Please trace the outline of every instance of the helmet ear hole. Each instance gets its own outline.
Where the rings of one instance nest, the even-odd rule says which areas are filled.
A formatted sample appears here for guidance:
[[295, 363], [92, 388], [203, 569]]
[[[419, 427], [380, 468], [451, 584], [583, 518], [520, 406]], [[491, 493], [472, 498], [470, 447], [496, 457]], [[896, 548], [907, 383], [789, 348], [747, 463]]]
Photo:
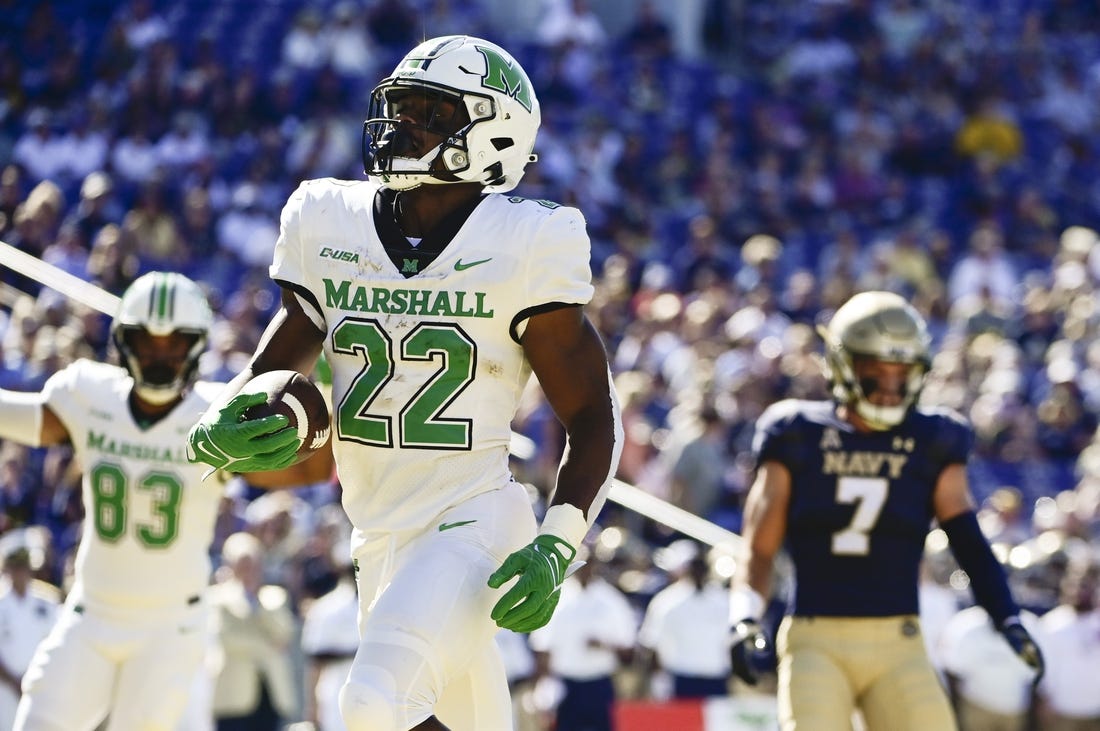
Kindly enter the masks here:
[[496, 137], [491, 139], [491, 143], [497, 151], [500, 151], [511, 147], [515, 144], [513, 138], [506, 138]]

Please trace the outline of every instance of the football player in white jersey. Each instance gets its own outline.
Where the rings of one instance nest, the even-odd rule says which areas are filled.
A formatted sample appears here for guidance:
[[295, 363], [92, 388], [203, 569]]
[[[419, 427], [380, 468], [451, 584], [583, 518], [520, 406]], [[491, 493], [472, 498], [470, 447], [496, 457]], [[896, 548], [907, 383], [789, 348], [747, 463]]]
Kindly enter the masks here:
[[[379, 731], [415, 729], [510, 729], [512, 724], [506, 679], [493, 637], [499, 626], [526, 633], [546, 623], [553, 611], [567, 567], [605, 498], [623, 441], [603, 343], [582, 310], [591, 297], [590, 244], [580, 211], [549, 202], [501, 195], [517, 185], [532, 154], [541, 115], [527, 74], [505, 50], [480, 38], [452, 36], [428, 40], [411, 51], [373, 92], [364, 134], [367, 181], [313, 180], [303, 182], [285, 206], [270, 275], [283, 287], [282, 303], [249, 364], [190, 433], [195, 458], [219, 467], [272, 450], [258, 430], [222, 415], [237, 413], [235, 394], [250, 377], [277, 368], [309, 372], [322, 349], [333, 371], [333, 448], [347, 513], [354, 527], [352, 542], [361, 606], [359, 648], [341, 695], [341, 712], [349, 729]], [[533, 372], [567, 434], [568, 445], [545, 517], [538, 529], [528, 496], [508, 471], [510, 427], [521, 393]]]
[[[188, 693], [205, 653], [203, 594], [211, 572], [209, 553], [223, 480], [201, 480], [206, 469], [187, 460], [185, 447], [187, 431], [226, 384], [196, 381], [196, 369], [213, 317], [201, 287], [180, 274], [151, 272], [139, 278], [125, 292], [110, 331], [123, 367], [80, 359], [51, 376], [40, 392], [26, 393], [0, 390], [0, 437], [37, 447], [71, 442], [83, 471], [82, 498], [86, 516], [76, 559], [74, 584], [56, 625], [37, 650], [26, 673], [14, 727], [18, 731], [92, 731], [109, 715], [108, 731], [171, 731], [184, 709]], [[296, 443], [296, 436], [288, 431], [270, 439], [272, 444]]]

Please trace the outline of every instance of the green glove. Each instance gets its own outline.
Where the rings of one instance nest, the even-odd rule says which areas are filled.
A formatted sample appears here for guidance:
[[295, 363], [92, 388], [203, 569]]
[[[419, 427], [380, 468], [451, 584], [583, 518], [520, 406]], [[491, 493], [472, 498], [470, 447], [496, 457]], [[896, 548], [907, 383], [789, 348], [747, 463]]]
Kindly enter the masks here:
[[243, 414], [247, 409], [266, 400], [265, 393], [238, 394], [218, 411], [215, 421], [202, 420], [194, 426], [188, 436], [187, 457], [192, 462], [201, 462], [233, 472], [252, 472], [284, 469], [294, 462], [299, 444], [297, 433], [288, 427], [289, 421], [285, 415], [279, 414], [244, 421]]
[[551, 534], [540, 534], [532, 543], [508, 556], [500, 567], [488, 579], [489, 588], [499, 588], [514, 577], [519, 576], [518, 580], [495, 605], [491, 612], [491, 617], [499, 627], [522, 633], [530, 632], [543, 626], [550, 620], [560, 598], [560, 588], [570, 563], [576, 554], [576, 550], [566, 541]]

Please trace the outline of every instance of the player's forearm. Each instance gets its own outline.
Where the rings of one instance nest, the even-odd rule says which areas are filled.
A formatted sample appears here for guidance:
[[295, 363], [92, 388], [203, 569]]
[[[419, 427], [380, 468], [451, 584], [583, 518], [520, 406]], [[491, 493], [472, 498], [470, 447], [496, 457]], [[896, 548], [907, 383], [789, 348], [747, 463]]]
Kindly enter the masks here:
[[579, 415], [567, 426], [567, 448], [559, 468], [556, 488], [550, 504], [571, 504], [582, 510], [590, 523], [596, 515], [588, 509], [594, 507], [598, 510], [597, 499], [608, 484], [615, 471], [618, 453], [622, 438], [617, 418], [609, 406], [605, 408], [594, 407]]
[[948, 536], [952, 551], [959, 565], [968, 575], [976, 602], [986, 610], [998, 628], [1002, 627], [1007, 619], [1019, 614], [1019, 608], [1011, 594], [1003, 568], [997, 560], [983, 534], [973, 511], [967, 511], [941, 523], [941, 527]]
[[0, 440], [9, 440], [32, 447], [50, 446], [70, 442], [70, 436], [66, 426], [46, 402], [46, 396], [41, 392], [23, 392], [0, 389], [0, 413], [3, 417], [0, 421]]
[[276, 370], [294, 370], [308, 375], [313, 369], [322, 349], [323, 335], [301, 310], [293, 294], [283, 291], [283, 305], [272, 318], [262, 335], [252, 357], [244, 368], [230, 380], [207, 412], [215, 413], [240, 392], [246, 383], [257, 375]]
[[745, 620], [759, 621], [764, 614], [771, 591], [771, 585], [774, 561], [772, 557], [753, 554], [745, 559], [737, 577], [731, 586], [729, 617], [731, 626]]
[[744, 581], [746, 585], [766, 599], [771, 595], [773, 573], [774, 575], [774, 557], [754, 554], [746, 561]]

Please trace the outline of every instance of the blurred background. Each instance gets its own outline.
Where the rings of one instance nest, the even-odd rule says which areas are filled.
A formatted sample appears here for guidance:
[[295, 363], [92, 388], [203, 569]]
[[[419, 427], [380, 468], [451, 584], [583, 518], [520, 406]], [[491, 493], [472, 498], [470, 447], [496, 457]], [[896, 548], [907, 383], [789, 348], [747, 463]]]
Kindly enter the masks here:
[[[532, 78], [544, 112], [537, 154], [516, 194], [578, 206], [588, 219], [597, 292], [588, 310], [609, 348], [628, 436], [618, 477], [732, 531], [739, 530], [754, 419], [780, 397], [826, 398], [814, 327], [855, 291], [886, 288], [903, 294], [927, 317], [938, 349], [923, 400], [956, 408], [971, 419], [979, 437], [969, 472], [983, 522], [1023, 603], [1040, 617], [1061, 603], [1068, 566], [1097, 566], [1100, 541], [1100, 245], [1100, 5], [1084, 0], [774, 0], [531, 0], [0, 0], [0, 239], [117, 294], [151, 268], [181, 271], [206, 286], [218, 317], [202, 377], [225, 380], [240, 370], [278, 300], [266, 274], [283, 202], [303, 178], [361, 178], [360, 133], [370, 89], [420, 39], [452, 33], [479, 35], [510, 49]], [[237, 478], [226, 494], [212, 555], [220, 566], [224, 539], [241, 531], [260, 539], [264, 582], [287, 590], [292, 617], [288, 658], [300, 690], [284, 720], [318, 720], [312, 689], [346, 635], [323, 641], [301, 632], [311, 607], [341, 584], [345, 526], [335, 479], [268, 496]], [[34, 574], [64, 590], [82, 518], [79, 483], [68, 448], [32, 449], [0, 443], [0, 546], [32, 548]], [[106, 319], [11, 271], [0, 270], [0, 387], [36, 391], [50, 374], [77, 358], [111, 359]], [[601, 576], [627, 599], [639, 627], [656, 592], [682, 578], [693, 555], [706, 557], [707, 582], [728, 581], [729, 555], [679, 543], [685, 537], [610, 502], [591, 538]], [[563, 671], [521, 636], [507, 639], [525, 727], [551, 729]], [[514, 467], [538, 504], [550, 488], [564, 436], [535, 387], [514, 422], [535, 449]], [[668, 700], [667, 669], [654, 662], [651, 630], [611, 664], [622, 706]], [[964, 579], [932, 541], [928, 586], [946, 590], [946, 608], [926, 633], [971, 603]], [[756, 719], [726, 716], [722, 728], [767, 727], [767, 706]], [[1086, 662], [1100, 663], [1099, 631]], [[1073, 691], [1100, 699], [1100, 685]]]

